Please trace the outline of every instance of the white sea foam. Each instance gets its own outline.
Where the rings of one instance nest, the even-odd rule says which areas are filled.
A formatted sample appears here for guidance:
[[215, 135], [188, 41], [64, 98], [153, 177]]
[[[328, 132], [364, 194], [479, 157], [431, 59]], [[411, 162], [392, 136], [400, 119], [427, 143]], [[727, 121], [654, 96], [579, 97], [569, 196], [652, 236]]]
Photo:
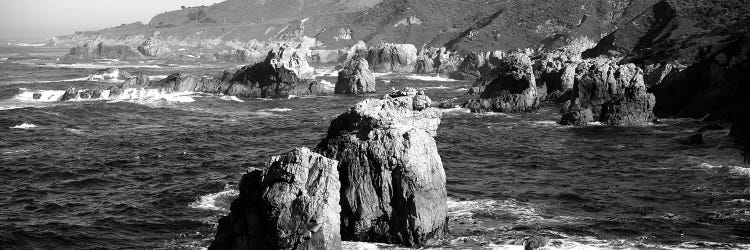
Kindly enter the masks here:
[[[66, 90], [42, 90], [30, 91], [21, 87], [21, 92], [15, 98], [16, 100], [28, 102], [54, 102], [59, 101], [64, 94]], [[33, 98], [34, 94], [39, 94], [41, 98], [37, 99]]]
[[288, 112], [292, 111], [292, 109], [286, 108], [271, 108], [273, 109], [268, 109], [258, 110], [261, 112]]
[[315, 70], [314, 77], [338, 77], [338, 71], [332, 68], [319, 68]]
[[12, 129], [29, 129], [36, 128], [38, 127], [34, 124], [30, 123], [22, 123], [22, 124], [14, 126], [15, 127], [9, 127]]
[[[182, 102], [180, 103], [196, 102], [193, 98], [193, 92], [180, 92], [168, 93], [158, 89], [134, 88], [126, 88], [116, 95], [111, 94], [111, 90], [101, 90], [101, 94], [99, 98], [83, 98], [77, 97], [67, 101], [95, 101], [100, 100], [117, 101], [151, 102], [165, 100], [171, 102]], [[61, 100], [66, 91], [64, 90], [30, 90], [21, 88], [21, 92], [13, 99], [24, 102], [56, 102]], [[41, 98], [37, 99], [32, 98], [35, 94], [39, 94]], [[87, 89], [80, 89], [79, 93], [86, 90]]]
[[244, 101], [240, 99], [236, 96], [231, 96], [223, 95], [219, 97], [223, 100], [230, 101], [232, 101], [244, 103], [246, 101]]
[[731, 166], [713, 165], [706, 163], [701, 163], [700, 167], [705, 169], [714, 170], [722, 170], [734, 175], [743, 176], [750, 178], [750, 168], [743, 167], [737, 166]]
[[151, 81], [156, 81], [164, 79], [168, 77], [168, 75], [153, 75], [155, 76], [150, 76], [147, 78]]
[[239, 196], [239, 191], [228, 187], [224, 190], [216, 193], [205, 195], [200, 197], [195, 201], [188, 206], [192, 208], [208, 210], [223, 211], [228, 212], [232, 201]]
[[417, 75], [411, 74], [406, 76], [407, 79], [425, 81], [429, 81], [436, 82], [434, 81], [447, 82], [452, 82], [457, 80], [441, 77], [438, 75]]
[[471, 110], [467, 108], [455, 107], [456, 108], [443, 109], [442, 112], [445, 113], [471, 113]]
[[332, 83], [326, 80], [321, 80], [320, 83], [323, 87], [325, 89], [331, 91], [335, 89], [335, 84]]
[[[42, 65], [35, 65], [40, 67], [59, 68], [87, 69], [104, 69], [113, 67], [111, 63], [102, 63], [98, 64], [94, 63], [83, 63], [65, 64], [47, 63]], [[138, 68], [163, 68], [165, 67], [157, 65], [137, 64], [118, 64], [117, 67]]]
[[14, 45], [20, 47], [39, 47], [47, 45], [44, 43], [18, 43]]

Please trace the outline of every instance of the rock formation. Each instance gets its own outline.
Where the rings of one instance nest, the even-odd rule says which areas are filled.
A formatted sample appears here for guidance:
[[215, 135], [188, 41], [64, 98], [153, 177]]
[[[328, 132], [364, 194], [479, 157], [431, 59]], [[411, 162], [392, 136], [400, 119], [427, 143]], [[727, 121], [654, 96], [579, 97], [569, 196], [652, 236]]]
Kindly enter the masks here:
[[523, 112], [528, 111], [534, 108], [539, 104], [536, 81], [534, 75], [531, 59], [527, 55], [520, 53], [515, 53], [504, 58], [496, 70], [498, 76], [493, 81], [486, 86], [479, 99], [471, 101], [465, 106], [475, 112]]
[[590, 122], [601, 122], [608, 125], [618, 125], [629, 126], [645, 125], [653, 119], [653, 108], [655, 104], [654, 94], [648, 93], [643, 78], [643, 71], [633, 64], [620, 65], [608, 60], [593, 60], [579, 65], [576, 78], [571, 97], [564, 105], [563, 110], [562, 124], [584, 125]]
[[492, 71], [499, 66], [502, 60], [505, 56], [505, 53], [501, 51], [497, 51], [493, 52], [472, 52], [466, 55], [459, 66], [456, 72], [450, 74], [450, 77], [459, 80], [475, 80], [484, 77], [488, 78], [493, 76]]
[[123, 87], [144, 87], [149, 85], [149, 78], [146, 74], [141, 73], [139, 75], [133, 76], [127, 79], [123, 85]]
[[375, 85], [376, 83], [374, 75], [370, 72], [368, 63], [364, 58], [356, 57], [351, 60], [344, 69], [339, 72], [337, 81], [334, 92], [336, 94], [355, 94], [374, 93], [376, 92]]
[[114, 59], [125, 60], [140, 59], [144, 57], [139, 52], [135, 51], [128, 45], [111, 45], [96, 41], [92, 41], [80, 46], [71, 48], [70, 52], [64, 56], [63, 60], [81, 60], [104, 59]]
[[331, 158], [339, 160], [339, 171], [341, 175], [342, 192], [341, 196], [342, 214], [341, 234], [343, 240], [394, 243], [409, 246], [424, 246], [429, 240], [443, 236], [447, 229], [447, 194], [445, 184], [445, 175], [434, 137], [440, 122], [441, 113], [430, 106], [430, 98], [415, 90], [408, 88], [386, 96], [379, 100], [371, 99], [360, 102], [353, 108], [332, 121], [327, 137], [319, 144], [316, 150]]
[[341, 249], [339, 204], [340, 186], [337, 161], [326, 158], [305, 148], [299, 148], [283, 155], [272, 157], [266, 165], [266, 170], [251, 169], [243, 176], [239, 186], [240, 195], [231, 205], [231, 213], [220, 219], [215, 239], [209, 248], [210, 250], [239, 249], [277, 250], [282, 249], [296, 250]]
[[463, 59], [456, 52], [450, 51], [443, 47], [439, 48], [424, 48], [419, 51], [415, 66], [414, 73], [421, 74], [427, 74], [436, 73], [448, 76], [449, 74], [457, 71]]
[[155, 37], [149, 37], [136, 49], [145, 56], [164, 58], [172, 56], [172, 51], [168, 48], [160, 41]]
[[131, 75], [127, 71], [121, 70], [117, 68], [108, 68], [104, 69], [98, 70], [94, 73], [88, 76], [88, 81], [98, 81], [119, 80], [127, 80], [131, 78]]
[[366, 57], [372, 71], [375, 72], [386, 73], [390, 72], [397, 73], [413, 73], [417, 58], [417, 50], [415, 46], [411, 44], [399, 44], [381, 43], [377, 45], [369, 48]]

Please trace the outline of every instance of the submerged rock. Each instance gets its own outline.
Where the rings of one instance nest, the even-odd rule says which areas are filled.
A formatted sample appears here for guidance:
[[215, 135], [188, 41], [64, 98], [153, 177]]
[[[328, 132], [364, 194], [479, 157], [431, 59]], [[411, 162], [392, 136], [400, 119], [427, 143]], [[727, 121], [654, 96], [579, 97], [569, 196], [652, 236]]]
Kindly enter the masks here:
[[354, 94], [375, 93], [376, 89], [375, 87], [376, 83], [374, 75], [370, 72], [368, 62], [363, 58], [356, 57], [351, 60], [344, 69], [339, 72], [337, 81], [334, 92], [336, 94]]
[[386, 96], [381, 100], [371, 99], [360, 102], [353, 108], [332, 121], [327, 137], [318, 145], [317, 151], [338, 161], [342, 184], [341, 196], [342, 214], [341, 234], [343, 240], [394, 243], [409, 246], [423, 246], [430, 240], [443, 236], [447, 229], [447, 194], [445, 184], [445, 175], [434, 137], [440, 122], [441, 115], [439, 111], [429, 107], [430, 102], [429, 98], [416, 90], [408, 88]]
[[590, 122], [600, 122], [610, 125], [622, 125], [627, 126], [647, 124], [653, 117], [653, 110], [655, 103], [654, 94], [648, 93], [643, 78], [643, 71], [633, 64], [619, 65], [609, 60], [595, 60], [579, 64], [578, 73], [570, 99], [564, 104], [561, 123], [571, 125], [584, 125]]
[[415, 46], [411, 44], [399, 44], [381, 43], [369, 48], [366, 57], [372, 71], [375, 72], [386, 73], [390, 72], [397, 73], [413, 73], [417, 58], [417, 50]]
[[231, 213], [220, 219], [215, 238], [209, 249], [213, 250], [234, 249], [266, 249], [270, 250], [285, 249], [293, 250], [341, 249], [341, 241], [339, 230], [341, 209], [339, 204], [340, 186], [336, 160], [329, 159], [306, 148], [299, 148], [279, 156], [272, 157], [266, 165], [266, 170], [250, 169], [242, 178], [239, 185], [240, 196], [231, 204]]
[[475, 112], [523, 112], [528, 111], [536, 107], [539, 103], [536, 82], [530, 58], [524, 54], [518, 53], [507, 56], [497, 69], [497, 78], [486, 86], [478, 99], [471, 101], [465, 106]]

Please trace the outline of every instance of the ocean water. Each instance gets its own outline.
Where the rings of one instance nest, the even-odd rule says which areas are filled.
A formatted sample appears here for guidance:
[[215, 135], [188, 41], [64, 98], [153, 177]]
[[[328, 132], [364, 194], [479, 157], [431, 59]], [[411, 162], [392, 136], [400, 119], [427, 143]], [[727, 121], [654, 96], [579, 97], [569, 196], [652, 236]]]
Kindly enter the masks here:
[[[277, 100], [241, 98], [197, 93], [181, 93], [175, 96], [135, 95], [130, 99], [59, 102], [54, 99], [67, 87], [107, 86], [115, 83], [82, 80], [97, 69], [110, 67], [162, 77], [176, 71], [218, 76], [224, 68], [235, 68], [240, 65], [173, 65], [155, 61], [134, 62], [102, 61], [66, 65], [54, 60], [66, 51], [28, 48], [0, 48], [0, 247], [4, 249], [200, 249], [209, 246], [219, 217], [227, 213], [242, 172], [249, 167], [262, 167], [269, 157], [300, 146], [313, 147], [324, 137], [330, 121], [362, 99], [379, 97], [393, 89], [410, 86], [422, 89], [435, 101], [462, 95], [472, 83], [429, 76], [378, 74], [378, 94], [367, 96], [334, 96]], [[703, 125], [690, 119], [663, 119], [661, 124], [632, 128], [615, 128], [592, 124], [586, 127], [558, 126], [558, 107], [548, 106], [528, 114], [472, 114], [464, 109], [446, 109], [436, 138], [447, 176], [450, 234], [435, 247], [449, 249], [522, 249], [523, 240], [532, 235], [549, 236], [552, 249], [750, 249], [750, 168], [742, 162], [741, 152], [726, 136], [728, 130], [707, 132], [705, 147], [680, 145], [679, 139]], [[392, 245], [352, 242], [344, 242], [345, 249], [396, 249]], [[335, 84], [335, 71], [323, 67], [318, 79]], [[42, 59], [6, 60], [20, 52], [46, 57]], [[47, 100], [40, 101], [27, 98], [34, 93], [43, 93]]]

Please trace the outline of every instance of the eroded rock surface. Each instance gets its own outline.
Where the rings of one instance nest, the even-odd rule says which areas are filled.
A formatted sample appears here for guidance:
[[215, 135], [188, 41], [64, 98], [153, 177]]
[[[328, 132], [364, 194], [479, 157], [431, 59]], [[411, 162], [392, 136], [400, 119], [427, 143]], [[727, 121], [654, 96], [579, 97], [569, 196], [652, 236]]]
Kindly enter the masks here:
[[369, 69], [369, 64], [364, 58], [356, 57], [351, 60], [344, 69], [339, 72], [337, 81], [334, 92], [336, 94], [355, 94], [376, 93], [376, 84], [375, 77]]

